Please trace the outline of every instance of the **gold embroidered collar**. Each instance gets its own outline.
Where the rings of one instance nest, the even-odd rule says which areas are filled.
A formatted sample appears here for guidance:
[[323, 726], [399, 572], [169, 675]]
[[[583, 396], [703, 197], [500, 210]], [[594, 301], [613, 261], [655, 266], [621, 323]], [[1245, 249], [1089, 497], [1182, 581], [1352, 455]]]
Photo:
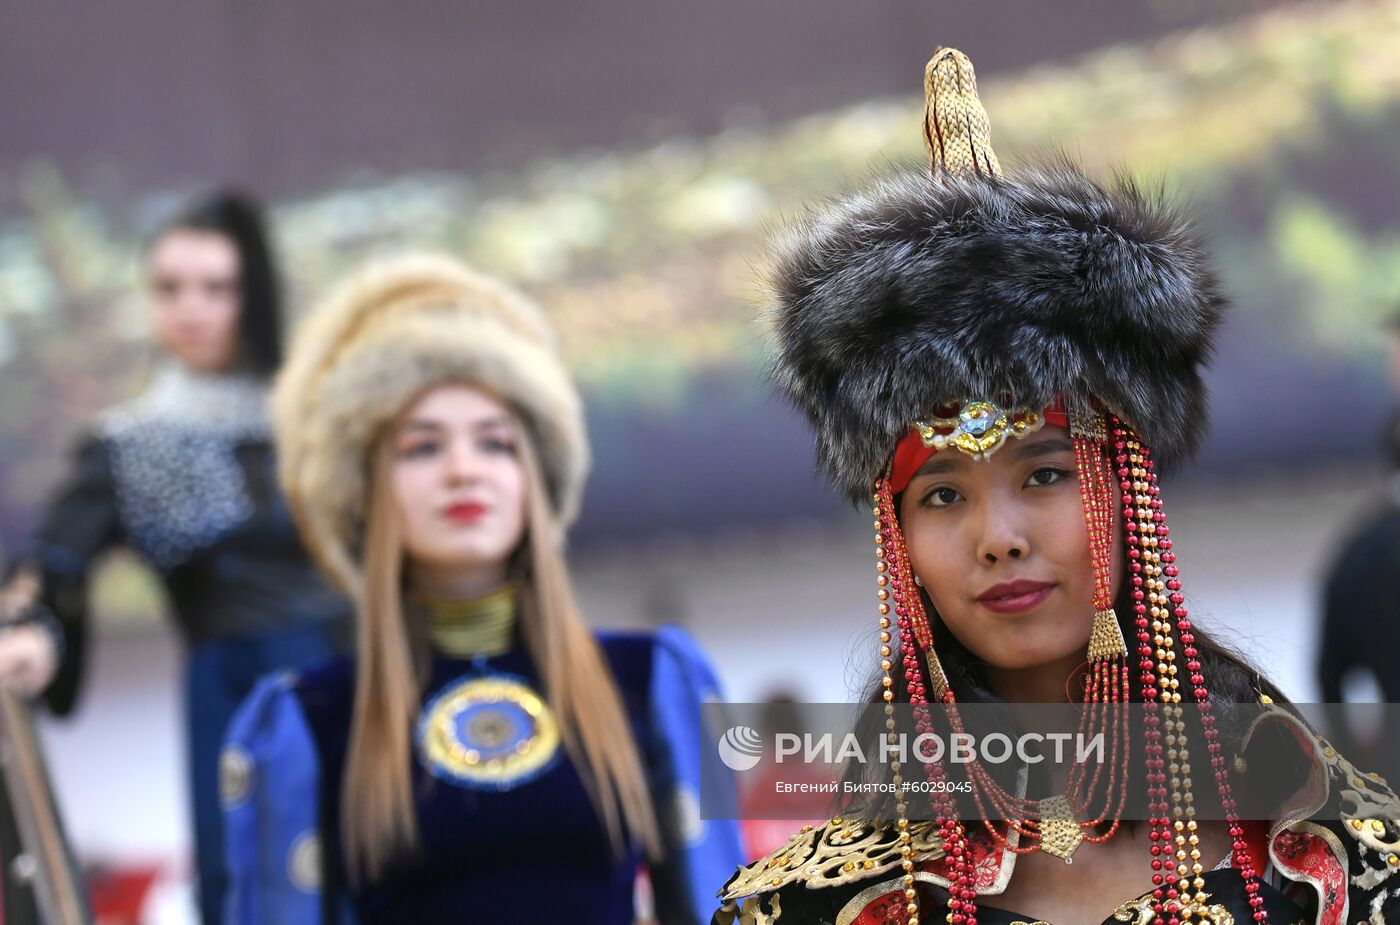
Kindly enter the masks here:
[[436, 650], [452, 658], [489, 657], [499, 655], [513, 648], [518, 614], [518, 588], [513, 584], [507, 584], [482, 596], [466, 600], [435, 598], [421, 598], [416, 603], [418, 610], [423, 614], [429, 639]]

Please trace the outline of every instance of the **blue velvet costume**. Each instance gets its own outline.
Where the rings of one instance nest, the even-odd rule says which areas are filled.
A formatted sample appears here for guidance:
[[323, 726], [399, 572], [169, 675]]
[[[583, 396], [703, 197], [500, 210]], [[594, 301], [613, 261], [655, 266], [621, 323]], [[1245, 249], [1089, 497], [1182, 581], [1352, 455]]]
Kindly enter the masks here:
[[[585, 922], [598, 925], [630, 925], [634, 920], [634, 878], [643, 856], [634, 848], [619, 858], [573, 764], [561, 746], [548, 764], [502, 789], [473, 787], [429, 771], [419, 748], [411, 758], [421, 850], [375, 882], [357, 887], [347, 883], [338, 848], [340, 792], [353, 704], [354, 662], [343, 658], [300, 677], [285, 675], [265, 679], [231, 725], [224, 759], [227, 845], [232, 886], [225, 920], [232, 925], [341, 922], [382, 923], [490, 922]], [[666, 847], [666, 860], [649, 866], [659, 920], [667, 923], [708, 921], [716, 890], [742, 861], [737, 824], [699, 818], [701, 775], [725, 773], [701, 725], [701, 702], [717, 697], [716, 677], [689, 635], [669, 626], [654, 633], [602, 633], [598, 639], [615, 678], [644, 764]], [[467, 660], [435, 656], [423, 703], [429, 711], [440, 695], [466, 677], [509, 675], [540, 691], [538, 676], [522, 647], [501, 655]]]

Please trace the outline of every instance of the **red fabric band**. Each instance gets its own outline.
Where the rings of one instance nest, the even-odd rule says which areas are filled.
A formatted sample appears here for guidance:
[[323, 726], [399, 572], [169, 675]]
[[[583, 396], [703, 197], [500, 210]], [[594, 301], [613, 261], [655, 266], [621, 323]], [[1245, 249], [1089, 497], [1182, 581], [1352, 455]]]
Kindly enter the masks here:
[[[926, 461], [937, 452], [936, 448], [925, 446], [916, 427], [912, 427], [898, 443], [894, 454], [889, 478], [892, 492], [897, 494], [905, 489], [914, 476]], [[1047, 424], [1067, 428], [1069, 424], [1068, 415], [1062, 399], [1057, 399], [1043, 410], [1043, 415]]]

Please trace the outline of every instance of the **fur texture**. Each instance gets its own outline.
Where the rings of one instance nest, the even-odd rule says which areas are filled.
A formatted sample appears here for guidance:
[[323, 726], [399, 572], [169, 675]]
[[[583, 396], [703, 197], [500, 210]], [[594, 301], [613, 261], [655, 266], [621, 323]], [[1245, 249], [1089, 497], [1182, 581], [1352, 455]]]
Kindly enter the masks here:
[[1197, 240], [1181, 217], [1126, 180], [1106, 190], [1064, 163], [1003, 180], [983, 177], [933, 181], [927, 172], [902, 174], [810, 215], [778, 242], [772, 266], [777, 383], [814, 424], [820, 464], [851, 499], [868, 499], [874, 480], [883, 475], [896, 444], [912, 424], [940, 406], [979, 397], [1039, 409], [1058, 393], [1079, 408], [1096, 398], [1134, 427], [1164, 462], [1190, 454], [1206, 427], [1206, 395], [1200, 373], [1224, 309], [1223, 295]]
[[369, 451], [377, 435], [424, 390], [451, 381], [479, 386], [493, 393], [521, 416], [540, 457], [550, 496], [563, 526], [576, 515], [589, 460], [581, 401], [558, 355], [552, 331], [539, 309], [521, 294], [446, 257], [416, 256], [373, 264], [348, 280], [313, 312], [299, 331], [273, 394], [273, 409], [281, 483], [307, 544], [320, 563], [348, 593], [359, 593], [358, 551], [368, 484]]

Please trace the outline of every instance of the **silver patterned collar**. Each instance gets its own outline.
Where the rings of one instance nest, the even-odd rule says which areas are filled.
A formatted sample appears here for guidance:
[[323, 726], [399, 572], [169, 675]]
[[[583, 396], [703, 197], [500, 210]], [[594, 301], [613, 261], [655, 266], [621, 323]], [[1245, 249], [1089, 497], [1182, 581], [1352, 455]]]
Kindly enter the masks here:
[[156, 422], [218, 432], [257, 433], [266, 431], [268, 424], [268, 386], [265, 380], [247, 373], [205, 373], [192, 370], [178, 362], [167, 360], [157, 365], [148, 386], [140, 395], [103, 413], [102, 428], [106, 435], [114, 435], [135, 425]]
[[118, 510], [130, 541], [157, 569], [169, 570], [219, 543], [257, 512], [237, 450], [243, 442], [267, 439], [269, 432], [267, 382], [246, 374], [201, 374], [171, 362], [158, 367], [149, 387], [140, 396], [103, 414], [97, 430], [108, 448]]

